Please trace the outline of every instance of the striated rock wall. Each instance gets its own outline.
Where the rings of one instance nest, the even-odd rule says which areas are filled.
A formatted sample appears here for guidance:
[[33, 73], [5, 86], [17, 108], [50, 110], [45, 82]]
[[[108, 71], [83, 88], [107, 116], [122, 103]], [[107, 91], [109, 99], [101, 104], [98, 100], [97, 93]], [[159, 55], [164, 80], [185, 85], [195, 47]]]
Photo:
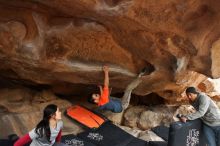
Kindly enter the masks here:
[[[94, 85], [102, 83], [101, 65], [106, 64], [110, 66], [110, 82], [112, 87], [118, 91], [122, 92], [126, 86], [140, 71], [144, 67], [152, 68], [152, 73], [143, 77], [143, 81], [133, 93], [140, 95], [145, 95], [154, 92], [171, 102], [178, 100], [187, 85], [197, 85], [207, 78], [201, 74], [216, 78], [220, 77], [218, 55], [219, 57], [219, 49], [220, 19], [219, 10], [220, 2], [217, 0], [159, 0], [155, 1], [151, 0], [55, 0], [32, 0], [28, 1], [16, 0], [4, 1], [6, 0], [0, 0], [0, 34], [1, 38], [0, 43], [0, 75], [3, 80], [12, 80], [27, 85], [47, 85], [51, 88], [61, 89], [70, 84], [69, 88], [74, 88], [74, 84]], [[56, 90], [57, 93], [62, 93], [62, 90]]]

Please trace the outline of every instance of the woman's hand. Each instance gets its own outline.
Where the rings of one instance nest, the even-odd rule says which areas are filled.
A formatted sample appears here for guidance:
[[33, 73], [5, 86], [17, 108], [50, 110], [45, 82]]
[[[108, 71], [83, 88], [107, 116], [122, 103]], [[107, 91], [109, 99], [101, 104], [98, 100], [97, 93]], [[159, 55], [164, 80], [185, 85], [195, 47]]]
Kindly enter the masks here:
[[102, 89], [102, 86], [100, 85], [98, 85], [99, 89]]

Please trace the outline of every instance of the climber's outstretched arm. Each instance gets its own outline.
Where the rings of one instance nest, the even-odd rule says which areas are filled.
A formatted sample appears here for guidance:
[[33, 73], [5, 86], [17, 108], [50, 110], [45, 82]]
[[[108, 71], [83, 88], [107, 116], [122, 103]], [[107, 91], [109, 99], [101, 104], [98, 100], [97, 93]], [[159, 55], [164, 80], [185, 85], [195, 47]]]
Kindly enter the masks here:
[[109, 87], [109, 67], [107, 66], [103, 66], [104, 76], [104, 87]]

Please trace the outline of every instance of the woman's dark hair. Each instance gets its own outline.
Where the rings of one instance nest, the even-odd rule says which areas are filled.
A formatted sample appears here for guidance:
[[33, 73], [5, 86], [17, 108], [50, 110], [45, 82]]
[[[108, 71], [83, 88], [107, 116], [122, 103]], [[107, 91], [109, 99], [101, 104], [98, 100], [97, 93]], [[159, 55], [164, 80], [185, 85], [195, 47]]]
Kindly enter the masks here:
[[196, 89], [195, 87], [188, 87], [186, 90], [186, 94], [190, 93], [197, 94], [199, 93]]
[[37, 125], [35, 131], [39, 137], [43, 137], [44, 134], [49, 142], [50, 142], [50, 137], [51, 133], [49, 123], [49, 121], [51, 117], [52, 116], [56, 113], [57, 109], [57, 106], [53, 104], [49, 104], [51, 105], [47, 105], [44, 110], [43, 113], [43, 118]]
[[93, 96], [94, 93], [90, 94], [89, 94], [87, 99], [89, 103], [95, 104], [95, 102], [92, 96]]

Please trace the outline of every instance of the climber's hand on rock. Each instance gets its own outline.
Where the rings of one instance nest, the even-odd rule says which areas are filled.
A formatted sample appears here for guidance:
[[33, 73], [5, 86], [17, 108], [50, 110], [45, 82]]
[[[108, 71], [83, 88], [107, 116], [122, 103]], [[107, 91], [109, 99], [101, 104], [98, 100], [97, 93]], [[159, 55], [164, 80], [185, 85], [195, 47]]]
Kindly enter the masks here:
[[103, 65], [103, 71], [105, 72], [109, 72], [109, 68], [106, 64], [104, 67]]

